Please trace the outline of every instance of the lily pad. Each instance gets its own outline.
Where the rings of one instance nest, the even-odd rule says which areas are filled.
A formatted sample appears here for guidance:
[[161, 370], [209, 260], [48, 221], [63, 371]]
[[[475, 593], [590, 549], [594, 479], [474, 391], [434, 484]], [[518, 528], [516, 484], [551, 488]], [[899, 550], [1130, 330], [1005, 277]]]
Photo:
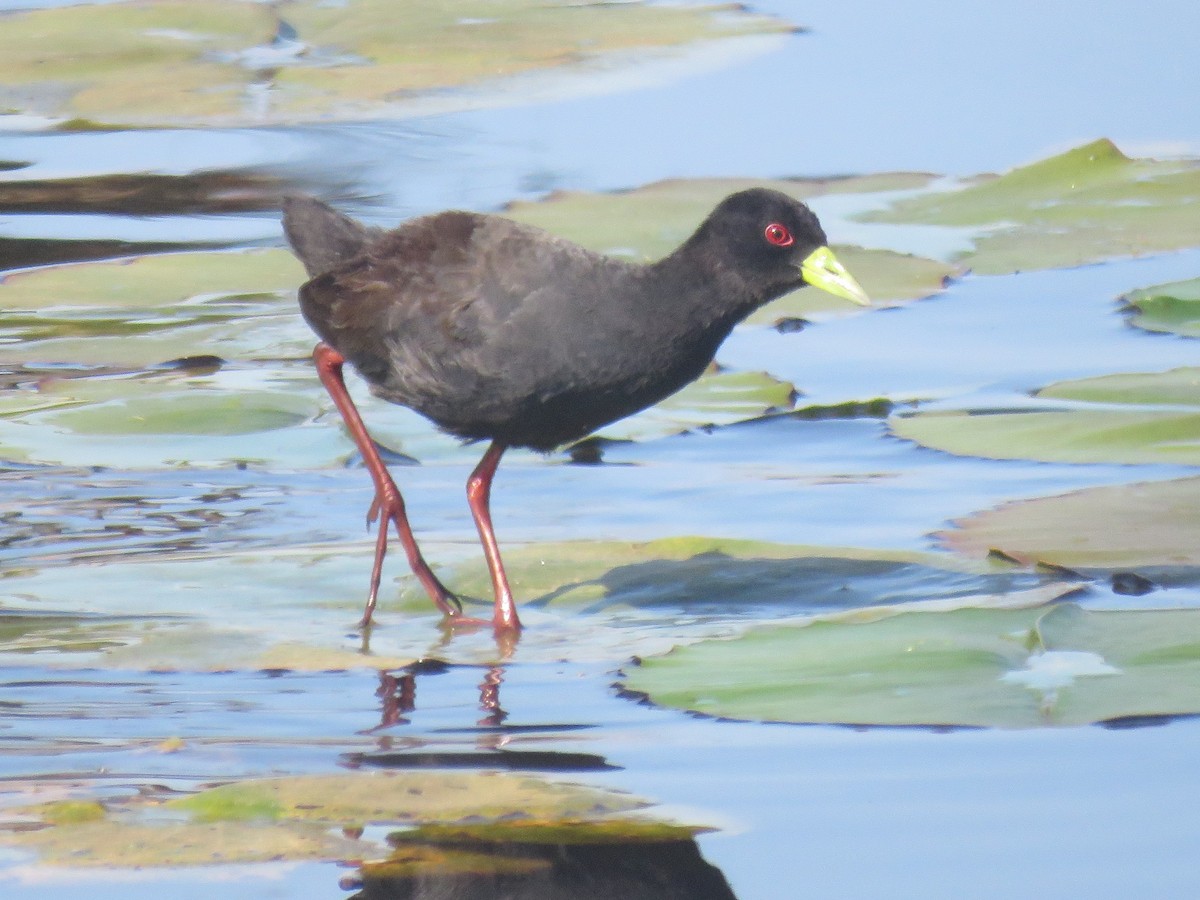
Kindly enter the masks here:
[[[228, 465], [237, 462], [266, 461], [300, 466], [336, 460], [343, 452], [338, 433], [302, 427], [320, 413], [319, 396], [312, 392], [305, 373], [298, 372], [289, 380], [225, 369], [207, 376], [167, 372], [154, 376], [125, 376], [42, 380], [37, 390], [12, 391], [0, 395], [0, 419], [5, 426], [0, 437], [0, 459], [68, 465], [103, 465], [121, 468]], [[287, 389], [293, 380], [301, 389]]]
[[330, 829], [336, 826], [484, 823], [527, 819], [542, 822], [602, 822], [608, 817], [646, 806], [646, 802], [627, 794], [510, 773], [424, 771], [302, 776], [230, 783], [155, 807], [141, 798], [111, 803], [107, 815], [92, 802], [85, 817], [62, 817], [60, 802], [24, 810], [50, 827], [0, 836], [0, 841], [37, 852], [44, 861], [55, 865], [125, 867], [225, 864], [274, 860], [382, 858], [387, 850], [369, 842], [342, 838]]
[[7, 312], [0, 326], [0, 363], [62, 363], [138, 367], [202, 353], [230, 359], [305, 355], [314, 341], [297, 312], [294, 291], [304, 279], [303, 270], [292, 255], [281, 250], [237, 252], [186, 252], [52, 266], [10, 273], [0, 279], [0, 303]]
[[[25, 665], [36, 649], [41, 666], [196, 671], [286, 668], [304, 671], [360, 668], [391, 669], [445, 651], [441, 618], [400, 559], [389, 558], [375, 628], [367, 640], [348, 633], [363, 607], [374, 541], [365, 533], [361, 542], [206, 554], [160, 550], [147, 558], [122, 561], [112, 553], [95, 558], [92, 565], [64, 565], [11, 574], [5, 580], [10, 612], [24, 623], [0, 649], [0, 665]], [[568, 647], [572, 660], [619, 660], [637, 653], [651, 653], [789, 614], [919, 601], [978, 601], [979, 595], [1005, 595], [1043, 582], [1038, 576], [942, 554], [890, 554], [691, 537], [641, 543], [583, 542], [505, 546], [506, 566], [524, 618], [530, 623], [513, 657], [525, 662], [560, 659]], [[449, 587], [462, 595], [468, 612], [486, 614], [492, 590], [477, 544], [439, 545], [425, 541], [424, 549]], [[454, 653], [457, 661], [495, 662], [497, 648], [489, 630], [455, 635]], [[38, 629], [29, 624], [37, 612], [58, 609], [56, 626]], [[130, 596], [138, 597], [138, 617], [129, 617]]]
[[167, 803], [167, 807], [185, 811], [200, 821], [243, 821], [249, 819], [289, 820], [332, 824], [455, 823], [483, 820], [496, 822], [508, 819], [559, 820], [589, 820], [646, 806], [645, 802], [624, 794], [523, 775], [496, 772], [432, 772], [368, 772], [339, 775], [315, 775], [232, 783]]
[[1005, 274], [1024, 270], [1075, 266], [1097, 260], [1200, 246], [1200, 221], [1194, 211], [1200, 200], [1200, 161], [1132, 159], [1124, 155], [1110, 140], [1102, 139], [996, 177], [981, 177], [958, 189], [919, 194], [895, 201], [889, 208], [862, 214], [863, 221], [978, 227], [974, 250], [954, 261], [982, 274]]
[[1181, 368], [1162, 373], [1115, 375], [1053, 384], [1037, 392], [1039, 399], [1078, 400], [1080, 404], [1064, 410], [1021, 409], [988, 411], [933, 411], [894, 416], [889, 421], [889, 428], [896, 436], [951, 453], [997, 459], [1018, 459], [1078, 463], [1160, 463], [1200, 465], [1200, 397], [1195, 388], [1200, 381], [1200, 368]]
[[631, 669], [623, 684], [628, 690], [644, 693], [655, 703], [722, 717], [780, 722], [1025, 728], [1084, 724], [1141, 717], [1200, 714], [1200, 610], [1095, 611], [1064, 603], [1022, 610], [960, 609], [947, 612], [891, 612], [870, 621], [815, 621], [808, 625], [756, 629], [735, 640], [709, 641], [681, 648]]
[[714, 372], [707, 374], [657, 405], [634, 416], [605, 427], [599, 434], [602, 438], [638, 440], [678, 433], [688, 429], [732, 424], [775, 412], [790, 410], [798, 393], [791, 384], [777, 380], [765, 373], [751, 372]]
[[941, 544], [967, 556], [983, 557], [993, 550], [1028, 563], [1041, 562], [1077, 569], [1144, 569], [1200, 566], [1200, 481], [1200, 477], [1092, 488], [1067, 494], [1015, 502], [956, 521], [955, 528], [938, 534]]
[[[128, 125], [274, 123], [386, 116], [417, 94], [483, 83], [497, 78], [544, 70], [578, 69], [616, 53], [643, 53], [724, 37], [785, 32], [792, 27], [782, 21], [728, 7], [680, 7], [638, 4], [547, 5], [529, 0], [459, 3], [447, 6], [388, 0], [361, 0], [333, 5], [314, 0], [289, 3], [286, 9], [231, 0], [149, 0], [139, 3], [102, 4], [7, 13], [0, 41], [0, 108], [56, 118]], [[436, 58], [425, 51], [438, 46]]]
[[[690, 536], [635, 543], [601, 542], [550, 543], [506, 548], [504, 558], [510, 582], [527, 609], [581, 609], [590, 613], [636, 609], [732, 615], [777, 617], [783, 609], [798, 612], [1000, 592], [1031, 583], [1028, 579], [1013, 580], [1011, 573], [988, 574], [988, 566], [959, 566], [952, 560], [928, 554], [859, 551]], [[491, 596], [490, 582], [481, 560], [475, 554], [446, 576], [465, 598]], [[404, 596], [419, 595], [419, 589], [409, 584]]]
[[1168, 283], [1140, 289], [1131, 292], [1122, 298], [1135, 313], [1131, 319], [1132, 324], [1149, 331], [1171, 333], [1193, 338], [1200, 337], [1200, 278]]
[[[819, 180], [792, 179], [768, 181], [740, 179], [704, 179], [663, 181], [619, 193], [557, 192], [543, 200], [509, 204], [503, 213], [508, 217], [537, 226], [608, 255], [642, 261], [661, 258], [689, 237], [718, 202], [730, 193], [756, 186], [773, 188], [805, 201], [829, 193], [873, 193], [914, 187], [928, 182], [930, 176], [902, 174]], [[938, 293], [954, 268], [939, 262], [887, 251], [838, 246], [837, 255], [875, 301], [914, 299]], [[850, 308], [848, 303], [817, 290], [801, 290], [757, 311], [750, 322], [769, 323], [778, 319]]]
[[336, 860], [361, 856], [371, 846], [340, 837], [319, 826], [268, 827], [262, 824], [234, 822], [195, 823], [160, 822], [149, 824], [132, 824], [106, 820], [71, 826], [63, 825], [0, 837], [0, 843], [36, 853], [41, 862], [55, 866], [127, 868], [194, 866], [291, 860]]

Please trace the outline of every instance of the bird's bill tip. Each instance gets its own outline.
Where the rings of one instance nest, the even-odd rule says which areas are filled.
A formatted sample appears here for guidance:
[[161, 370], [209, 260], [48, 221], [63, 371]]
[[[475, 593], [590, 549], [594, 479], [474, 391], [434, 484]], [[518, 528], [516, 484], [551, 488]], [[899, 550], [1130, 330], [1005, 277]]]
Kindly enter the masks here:
[[800, 267], [802, 276], [806, 283], [834, 295], [863, 306], [871, 306], [870, 298], [854, 278], [837, 259], [832, 250], [827, 245], [818, 248], [805, 258]]

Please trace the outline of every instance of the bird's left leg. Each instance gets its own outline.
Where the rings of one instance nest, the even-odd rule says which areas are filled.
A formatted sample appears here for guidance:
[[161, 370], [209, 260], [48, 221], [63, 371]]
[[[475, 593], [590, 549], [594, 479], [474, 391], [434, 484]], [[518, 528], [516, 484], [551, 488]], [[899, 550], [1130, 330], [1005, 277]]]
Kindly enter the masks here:
[[382, 460], [346, 387], [342, 371], [346, 358], [326, 343], [318, 343], [314, 350], [313, 356], [320, 379], [336, 405], [360, 452], [374, 482], [376, 493], [368, 512], [368, 524], [380, 518], [369, 594], [360, 625], [365, 628], [370, 625], [376, 604], [390, 522], [394, 524], [413, 571], [430, 597], [445, 616], [453, 618], [461, 616], [461, 605], [456, 596], [441, 583], [423, 558], [409, 524], [400, 492]]

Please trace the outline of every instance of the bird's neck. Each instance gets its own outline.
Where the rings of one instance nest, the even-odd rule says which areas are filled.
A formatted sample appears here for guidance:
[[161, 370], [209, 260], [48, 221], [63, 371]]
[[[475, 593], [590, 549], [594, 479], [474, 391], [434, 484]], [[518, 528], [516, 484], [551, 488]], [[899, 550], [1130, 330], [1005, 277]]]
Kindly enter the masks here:
[[657, 303], [671, 310], [679, 322], [686, 322], [701, 329], [715, 328], [725, 333], [770, 298], [762, 296], [733, 268], [722, 263], [720, 255], [709, 250], [702, 233], [697, 233], [673, 253], [646, 267], [647, 281], [658, 296]]

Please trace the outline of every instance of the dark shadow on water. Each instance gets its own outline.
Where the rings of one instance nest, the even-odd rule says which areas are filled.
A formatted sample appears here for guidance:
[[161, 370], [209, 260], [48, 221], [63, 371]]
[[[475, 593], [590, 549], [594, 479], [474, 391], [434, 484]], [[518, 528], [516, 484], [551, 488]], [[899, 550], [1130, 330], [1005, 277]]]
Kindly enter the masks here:
[[0, 237], [0, 272], [20, 268], [63, 263], [91, 261], [171, 251], [206, 249], [217, 249], [231, 246], [234, 242], [141, 242], [105, 239], [90, 240], [84, 239], [75, 240]]
[[626, 822], [597, 824], [571, 823], [527, 824], [469, 827], [429, 827], [390, 836], [394, 851], [389, 861], [363, 866], [357, 900], [494, 900], [612, 900], [737, 900], [722, 872], [702, 858], [691, 829], [653, 823]]
[[999, 594], [1028, 589], [1048, 582], [1049, 578], [1026, 572], [987, 574], [956, 572], [910, 562], [818, 556], [789, 558], [739, 558], [720, 552], [706, 552], [687, 559], [650, 560], [614, 567], [596, 579], [564, 585], [527, 604], [534, 607], [551, 606], [558, 597], [588, 585], [599, 585], [605, 596], [584, 611], [597, 612], [613, 605], [653, 608], [675, 608], [690, 614], [738, 615], [773, 614], [896, 604], [909, 601], [965, 597], [977, 594]]
[[584, 772], [617, 770], [621, 767], [610, 764], [601, 756], [594, 754], [547, 751], [514, 751], [497, 749], [484, 752], [448, 752], [422, 751], [349, 754], [343, 757], [343, 764], [349, 768], [372, 768], [392, 770], [403, 770], [427, 768], [448, 769], [478, 769], [511, 771], [564, 772]]

